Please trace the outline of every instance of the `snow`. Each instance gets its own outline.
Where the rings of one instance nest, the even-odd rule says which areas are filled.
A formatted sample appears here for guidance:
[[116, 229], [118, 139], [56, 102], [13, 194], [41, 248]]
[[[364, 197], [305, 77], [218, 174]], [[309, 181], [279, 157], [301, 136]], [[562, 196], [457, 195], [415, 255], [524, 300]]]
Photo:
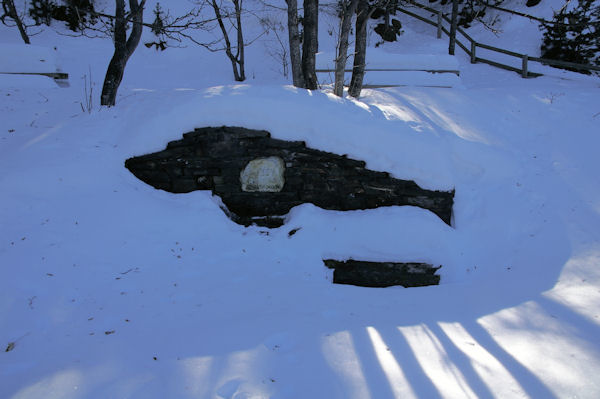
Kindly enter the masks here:
[[[9, 74], [0, 89], [0, 271], [0, 398], [223, 398], [598, 397], [600, 364], [600, 186], [599, 169], [600, 85], [598, 78], [542, 67], [545, 77], [523, 80], [517, 74], [470, 62], [466, 55], [457, 53], [462, 86], [451, 88], [411, 87], [365, 90], [360, 100], [336, 98], [329, 90], [309, 91], [294, 88], [279, 74], [277, 60], [265, 56], [266, 38], [248, 47], [248, 81], [235, 83], [226, 56], [195, 47], [168, 49], [164, 54], [141, 45], [130, 59], [115, 108], [99, 108], [98, 99], [104, 71], [112, 54], [110, 40], [64, 37], [48, 29], [33, 39], [37, 46], [60, 49], [63, 70], [69, 74], [70, 87], [37, 86]], [[208, 191], [174, 194], [152, 189], [122, 166], [127, 157], [157, 151], [194, 127], [229, 125], [268, 130], [275, 138], [306, 141], [308, 146], [367, 161], [367, 167], [414, 181], [429, 189], [456, 189], [452, 228], [427, 211], [409, 206], [347, 212], [327, 211], [306, 203], [293, 209], [281, 228], [242, 227], [230, 221]], [[384, 261], [421, 261], [442, 265], [440, 286], [378, 289], [334, 285], [322, 259], [330, 258]], [[399, 43], [382, 46], [392, 59], [398, 54], [444, 54], [447, 42], [435, 39], [435, 29], [404, 19]], [[15, 46], [20, 38], [14, 28], [0, 27], [0, 40]], [[84, 85], [91, 79], [94, 93], [91, 113], [86, 111]], [[492, 44], [509, 48], [513, 38], [500, 36]], [[325, 31], [320, 46], [333, 50], [333, 43]], [[519, 38], [525, 47], [539, 39], [539, 35]]]
[[10, 88], [17, 89], [21, 88], [36, 89], [51, 89], [57, 87], [56, 82], [51, 78], [46, 76], [36, 75], [22, 75], [4, 74], [0, 74], [0, 88]]
[[39, 73], [44, 73], [60, 71], [59, 58], [56, 48], [53, 49], [48, 47], [32, 45], [24, 46], [20, 44], [2, 44], [3, 57], [0, 60], [0, 72]]

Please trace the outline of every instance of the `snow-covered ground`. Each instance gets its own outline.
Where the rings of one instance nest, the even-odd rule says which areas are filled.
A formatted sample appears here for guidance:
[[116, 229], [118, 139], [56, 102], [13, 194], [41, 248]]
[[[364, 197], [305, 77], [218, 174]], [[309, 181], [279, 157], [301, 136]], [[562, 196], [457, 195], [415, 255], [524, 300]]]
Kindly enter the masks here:
[[[544, 77], [529, 79], [484, 65], [471, 65], [465, 54], [457, 54], [462, 85], [451, 89], [411, 87], [364, 91], [360, 101], [333, 97], [327, 90], [310, 92], [289, 86], [276, 59], [267, 55], [272, 34], [248, 47], [247, 82], [235, 84], [226, 55], [190, 47], [157, 52], [140, 45], [128, 64], [115, 108], [99, 108], [98, 101], [103, 75], [112, 51], [110, 40], [65, 37], [48, 30], [32, 39], [36, 45], [59, 48], [61, 69], [70, 74], [70, 87], [49, 87], [47, 78], [4, 77], [0, 82], [0, 329], [0, 398], [458, 398], [467, 397], [598, 398], [600, 394], [600, 164], [600, 79], [543, 67]], [[308, 204], [293, 209], [285, 225], [277, 229], [238, 226], [228, 219], [208, 192], [172, 194], [150, 188], [122, 166], [127, 157], [156, 151], [196, 126], [232, 125], [269, 130], [276, 138], [305, 140], [309, 146], [365, 160], [369, 169], [390, 171], [395, 177], [413, 179], [426, 188], [456, 189], [453, 228], [420, 208], [395, 207], [349, 212], [326, 211]], [[322, 259], [332, 257], [372, 260], [423, 261], [441, 265], [441, 286], [376, 289], [334, 285]], [[382, 47], [388, 54], [444, 54], [448, 42], [435, 39], [435, 29], [402, 18], [405, 32], [398, 43]], [[17, 30], [0, 27], [0, 42], [19, 43]], [[334, 52], [326, 29], [333, 23], [323, 18], [322, 50]], [[85, 85], [91, 79], [93, 90], [92, 112], [85, 111]], [[510, 48], [515, 38], [509, 35], [492, 44]]]

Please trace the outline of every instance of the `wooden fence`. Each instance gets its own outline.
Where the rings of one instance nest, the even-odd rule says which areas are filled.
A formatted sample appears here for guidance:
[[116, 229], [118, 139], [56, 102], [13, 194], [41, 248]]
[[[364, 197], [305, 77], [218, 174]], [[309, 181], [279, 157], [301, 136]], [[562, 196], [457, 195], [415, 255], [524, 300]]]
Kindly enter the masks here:
[[46, 76], [52, 78], [56, 80], [67, 80], [69, 76], [68, 75], [67, 73], [59, 72], [1, 72], [0, 70], [0, 74], [17, 75], [35, 75]]
[[[465, 38], [468, 44], [463, 43], [458, 35], [456, 37], [456, 44], [470, 56], [471, 63], [481, 62], [503, 69], [518, 73], [524, 78], [541, 76], [542, 74], [529, 71], [528, 67], [530, 62], [537, 62], [545, 65], [566, 67], [579, 70], [592, 71], [600, 71], [600, 67], [590, 65], [533, 57], [515, 52], [480, 43], [471, 38], [462, 28], [457, 27], [457, 32]], [[431, 25], [437, 28], [437, 37], [441, 38], [443, 33], [450, 37], [449, 27], [444, 26], [444, 21], [451, 25], [451, 20], [440, 11], [409, 0], [409, 4], [430, 12], [437, 16], [435, 21], [419, 15], [399, 6], [397, 10], [412, 17]], [[518, 58], [521, 62], [521, 68], [519, 68], [477, 56], [477, 48], [486, 49], [495, 52]]]
[[[443, 87], [447, 88], [454, 87], [461, 82], [459, 78], [460, 74], [459, 65], [457, 58], [449, 55], [416, 55], [396, 54], [391, 63], [387, 56], [384, 61], [371, 52], [370, 60], [365, 67], [365, 75], [362, 88], [400, 87], [405, 86], [436, 87]], [[316, 62], [316, 70], [320, 82], [333, 82], [335, 77], [331, 76], [335, 71], [334, 54], [322, 52], [318, 54]], [[345, 79], [350, 78], [346, 75], [354, 71], [351, 66], [345, 70]]]

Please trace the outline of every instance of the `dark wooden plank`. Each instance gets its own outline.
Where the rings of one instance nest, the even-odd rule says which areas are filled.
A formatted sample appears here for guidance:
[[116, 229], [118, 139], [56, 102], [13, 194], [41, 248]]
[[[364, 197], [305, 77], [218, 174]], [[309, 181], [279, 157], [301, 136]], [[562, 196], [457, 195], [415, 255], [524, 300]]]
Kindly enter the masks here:
[[529, 57], [529, 60], [552, 66], [556, 65], [561, 66], [569, 67], [582, 70], [591, 70], [600, 71], [600, 67], [592, 65], [574, 63], [565, 61], [547, 59], [535, 57]]
[[[411, 71], [418, 72], [426, 72], [434, 74], [437, 73], [452, 73], [460, 77], [460, 70], [434, 69], [423, 69], [401, 68], [369, 68], [364, 70], [367, 72], [407, 72]], [[316, 73], [322, 73], [335, 72], [335, 69], [316, 69]], [[352, 72], [352, 69], [345, 69], [345, 72]]]
[[462, 43], [458, 40], [456, 40], [456, 44], [464, 51], [470, 56], [471, 56], [471, 51]]
[[437, 27], [437, 22], [435, 22], [419, 15], [411, 12], [407, 10], [401, 9], [403, 8], [398, 8], [398, 11], [402, 12], [413, 17], [431, 25]]
[[486, 64], [499, 68], [514, 72], [521, 73], [521, 69], [503, 64], [501, 63], [486, 59], [478, 57], [477, 56], [476, 61], [477, 62], [486, 63]]
[[[521, 74], [522, 70], [519, 68], [514, 67], [510, 66], [483, 58], [478, 57], [477, 56], [476, 61], [477, 62], [485, 63], [492, 66]], [[528, 72], [528, 77], [537, 77], [542, 76], [542, 74], [533, 72]]]
[[482, 48], [501, 53], [511, 56], [517, 57], [522, 59], [523, 55], [523, 54], [503, 49], [488, 45], [480, 43], [477, 43], [477, 46]]
[[438, 12], [439, 11], [429, 7], [428, 7], [419, 3], [417, 3], [411, 0], [408, 3], [417, 7], [428, 11], [434, 13], [434, 14]]
[[50, 72], [46, 73], [40, 72], [0, 72], [0, 74], [21, 75], [34, 75], [45, 76], [50, 77], [57, 80], [64, 80], [68, 79], [68, 75], [67, 73], [57, 72]]
[[463, 35], [469, 42], [475, 42], [475, 40], [470, 37], [461, 27], [457, 27], [457, 31]]
[[411, 86], [416, 87], [423, 87], [442, 88], [452, 88], [452, 86], [440, 85], [423, 85], [401, 84], [384, 84], [380, 85], [372, 84], [374, 85], [366, 84], [368, 85], [363, 85], [363, 88], [368, 89], [388, 88], [401, 87], [407, 87]]
[[[412, 1], [409, 1], [410, 4], [423, 9], [430, 12], [436, 15], [438, 11], [429, 7], [423, 5]], [[461, 27], [457, 27], [457, 31], [463, 35], [468, 41], [472, 42], [476, 41], [469, 36]], [[448, 23], [449, 24], [451, 24], [451, 20], [444, 14], [442, 14], [442, 19]], [[449, 37], [449, 31], [445, 28], [442, 25], [442, 29]], [[400, 8], [398, 8], [399, 11], [403, 11], [404, 12], [405, 11]], [[434, 21], [430, 21], [427, 23], [431, 23]], [[436, 25], [437, 27], [437, 23], [435, 23]]]

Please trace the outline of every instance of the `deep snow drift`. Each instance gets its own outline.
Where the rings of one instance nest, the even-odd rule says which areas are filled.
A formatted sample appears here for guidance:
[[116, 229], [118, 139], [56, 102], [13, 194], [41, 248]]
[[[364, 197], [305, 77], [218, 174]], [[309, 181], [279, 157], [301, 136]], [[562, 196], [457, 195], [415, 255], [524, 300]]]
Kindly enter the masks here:
[[[24, 87], [17, 78], [4, 80], [0, 92], [0, 269], [4, 278], [0, 284], [0, 397], [14, 398], [153, 398], [212, 397], [221, 398], [598, 397], [600, 364], [600, 183], [597, 150], [600, 140], [600, 80], [544, 67], [545, 77], [523, 80], [516, 74], [468, 63], [466, 56], [458, 55], [462, 87], [453, 89], [412, 87], [365, 91], [360, 101], [336, 98], [325, 90], [311, 92], [290, 87], [258, 42], [249, 48], [249, 80], [235, 85], [224, 54], [208, 54], [196, 48], [170, 49], [162, 55], [141, 46], [130, 61], [116, 107], [82, 112], [84, 76], [91, 73], [95, 98], [112, 48], [110, 42], [61, 37], [47, 31], [38, 37], [41, 45], [60, 44], [63, 69], [71, 74], [69, 88]], [[368, 167], [436, 189], [456, 188], [453, 228], [418, 207], [395, 207], [349, 212], [324, 211], [308, 203], [293, 209], [285, 225], [277, 229], [237, 226], [225, 216], [210, 193], [171, 194], [151, 188], [131, 175], [122, 164], [128, 157], [156, 151], [195, 127], [229, 125], [268, 130], [276, 138], [306, 140], [308, 146], [365, 160]], [[424, 261], [441, 265], [441, 286], [412, 289], [397, 287], [374, 289], [334, 285], [322, 260], [327, 257], [401, 261]], [[435, 32], [407, 22], [400, 43], [388, 52], [406, 52], [443, 53], [446, 41], [435, 41]], [[2, 27], [0, 37], [16, 44], [15, 32]]]

